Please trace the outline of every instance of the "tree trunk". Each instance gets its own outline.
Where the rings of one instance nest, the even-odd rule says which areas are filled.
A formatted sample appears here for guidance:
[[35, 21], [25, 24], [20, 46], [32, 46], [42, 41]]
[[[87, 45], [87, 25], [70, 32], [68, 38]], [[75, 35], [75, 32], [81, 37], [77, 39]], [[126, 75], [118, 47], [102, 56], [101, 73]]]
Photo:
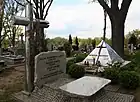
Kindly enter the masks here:
[[12, 38], [12, 42], [14, 54], [15, 54], [15, 40], [16, 32], [16, 28], [14, 26], [12, 29], [13, 34]]
[[3, 25], [3, 19], [4, 11], [3, 0], [0, 0], [0, 56], [2, 53], [2, 38], [1, 37], [3, 36], [1, 36]]
[[133, 0], [122, 0], [121, 6], [119, 9], [119, 0], [109, 0], [111, 5], [110, 6], [104, 1], [106, 0], [98, 0], [98, 1], [102, 7], [106, 10], [109, 16], [111, 22], [112, 32], [112, 45], [115, 51], [122, 57], [123, 57], [124, 53], [124, 25], [126, 18], [130, 5], [132, 1]]
[[107, 17], [107, 13], [105, 9], [104, 10], [104, 30], [103, 39], [105, 42], [106, 34], [106, 24], [107, 22], [106, 21]]
[[13, 31], [12, 41], [13, 49], [15, 46], [15, 35], [16, 37], [15, 27], [13, 27], [12, 31], [13, 29], [12, 33]]
[[[36, 29], [35, 43], [36, 47], [35, 48], [35, 53], [36, 51], [35, 55], [39, 54], [40, 52], [47, 51], [47, 49], [44, 36], [44, 28], [38, 28], [40, 29], [36, 28], [35, 31]], [[40, 25], [38, 24], [37, 24], [38, 26]]]
[[124, 25], [125, 21], [124, 23], [123, 20], [118, 17], [114, 17], [114, 19], [111, 19], [111, 23], [112, 33], [112, 46], [115, 51], [123, 58], [124, 56]]
[[36, 25], [34, 25], [34, 29], [36, 34], [35, 35], [35, 47], [34, 45], [35, 49], [35, 55], [39, 54], [39, 50], [40, 44], [39, 46], [40, 41], [39, 38], [40, 40], [39, 33], [39, 22], [38, 20]]
[[41, 47], [40, 52], [46, 51], [47, 50], [46, 47], [45, 39], [44, 32], [44, 28], [40, 28], [40, 43]]

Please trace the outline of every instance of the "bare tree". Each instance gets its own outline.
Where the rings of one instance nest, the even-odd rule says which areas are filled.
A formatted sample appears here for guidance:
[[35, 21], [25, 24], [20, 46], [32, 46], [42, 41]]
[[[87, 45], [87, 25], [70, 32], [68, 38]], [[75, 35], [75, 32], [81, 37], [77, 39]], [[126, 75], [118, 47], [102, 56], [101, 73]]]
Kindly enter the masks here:
[[[32, 0], [28, 1], [30, 0], [25, 0], [29, 3], [33, 3], [34, 9], [35, 18], [38, 19], [40, 19], [45, 20], [48, 15], [48, 12], [53, 2], [53, 0], [33, 0], [33, 2], [30, 1]], [[36, 50], [36, 54], [40, 53], [38, 52], [46, 51], [47, 50], [47, 46], [45, 40], [44, 28], [39, 28], [39, 21], [37, 26], [36, 24], [34, 28], [36, 30], [36, 34], [35, 38], [36, 48], [35, 46]], [[17, 3], [24, 6], [22, 3], [17, 0], [15, 0]]]
[[[10, 23], [12, 21], [12, 17], [18, 13], [21, 12], [22, 14], [23, 8], [23, 7], [15, 2], [14, 0], [5, 0], [4, 15], [3, 23], [4, 27], [3, 25], [4, 31], [4, 35], [8, 37], [9, 39], [10, 44], [11, 42], [10, 46], [11, 44], [14, 50], [15, 46], [15, 42], [17, 34], [18, 34], [23, 30], [19, 27], [21, 26], [15, 26]], [[18, 1], [22, 1], [24, 0], [20, 0]]]
[[[35, 5], [35, 10], [34, 15], [35, 13], [35, 18], [40, 19], [41, 19], [45, 20], [48, 14], [48, 12], [52, 4], [53, 0], [33, 0]], [[36, 52], [37, 53], [44, 51], [48, 50], [47, 49], [47, 46], [45, 42], [44, 28], [43, 28], [38, 29], [40, 30], [36, 29], [36, 46], [41, 46], [40, 49], [37, 49]]]

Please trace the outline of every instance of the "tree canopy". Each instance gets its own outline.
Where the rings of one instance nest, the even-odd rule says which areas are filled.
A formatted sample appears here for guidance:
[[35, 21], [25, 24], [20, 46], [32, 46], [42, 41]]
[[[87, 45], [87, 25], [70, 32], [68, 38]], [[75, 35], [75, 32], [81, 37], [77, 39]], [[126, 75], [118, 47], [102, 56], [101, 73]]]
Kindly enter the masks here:
[[72, 46], [72, 38], [70, 33], [69, 38], [69, 42]]

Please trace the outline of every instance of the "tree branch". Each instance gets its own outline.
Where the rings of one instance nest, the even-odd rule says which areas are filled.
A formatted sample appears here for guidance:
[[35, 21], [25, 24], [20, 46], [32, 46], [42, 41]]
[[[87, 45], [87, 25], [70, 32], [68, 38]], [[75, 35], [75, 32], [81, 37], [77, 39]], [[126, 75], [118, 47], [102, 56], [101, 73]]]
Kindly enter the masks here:
[[16, 0], [15, 1], [16, 3], [20, 5], [25, 7], [26, 6]]
[[118, 3], [119, 5], [119, 0], [110, 0], [111, 4], [111, 8], [117, 11], [119, 10]]
[[43, 4], [43, 9], [45, 9], [45, 8], [48, 4], [50, 1], [51, 0], [48, 0], [45, 4], [44, 6]]
[[7, 35], [8, 34], [6, 34], [5, 34], [0, 37], [2, 37], [1, 40], [2, 42]]
[[25, 0], [29, 3], [32, 4], [29, 0]]
[[38, 2], [35, 0], [32, 1], [36, 4]]
[[123, 16], [124, 21], [127, 15], [128, 11], [128, 10], [132, 1], [133, 0], [123, 0], [122, 2], [120, 11], [122, 16]]
[[50, 1], [51, 0], [49, 0], [44, 4], [43, 3], [43, 8], [42, 11], [43, 9], [43, 13], [46, 7]]
[[35, 5], [35, 9], [34, 14], [35, 14], [35, 18], [39, 19], [39, 10], [38, 12], [39, 7], [38, 3], [40, 2], [34, 0], [35, 2], [34, 1]]
[[40, 3], [40, 19], [43, 19], [43, 0], [41, 0]]
[[112, 11], [104, 0], [98, 0], [99, 4], [107, 11], [108, 15], [111, 15]]
[[51, 7], [53, 0], [51, 0], [49, 5], [46, 11], [46, 13], [43, 19], [47, 19], [46, 18], [48, 14], [49, 8]]

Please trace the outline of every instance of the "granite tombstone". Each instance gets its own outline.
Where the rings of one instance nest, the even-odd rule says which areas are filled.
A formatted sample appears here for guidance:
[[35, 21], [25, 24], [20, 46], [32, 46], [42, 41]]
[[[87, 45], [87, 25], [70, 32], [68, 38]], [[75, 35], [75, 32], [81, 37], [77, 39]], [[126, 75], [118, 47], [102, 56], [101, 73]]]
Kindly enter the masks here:
[[35, 57], [35, 85], [39, 87], [42, 87], [42, 85], [48, 82], [53, 81], [58, 79], [60, 74], [63, 73], [67, 72], [66, 71], [66, 55], [64, 51], [52, 51], [48, 52], [43, 52], [39, 54], [36, 56]]

